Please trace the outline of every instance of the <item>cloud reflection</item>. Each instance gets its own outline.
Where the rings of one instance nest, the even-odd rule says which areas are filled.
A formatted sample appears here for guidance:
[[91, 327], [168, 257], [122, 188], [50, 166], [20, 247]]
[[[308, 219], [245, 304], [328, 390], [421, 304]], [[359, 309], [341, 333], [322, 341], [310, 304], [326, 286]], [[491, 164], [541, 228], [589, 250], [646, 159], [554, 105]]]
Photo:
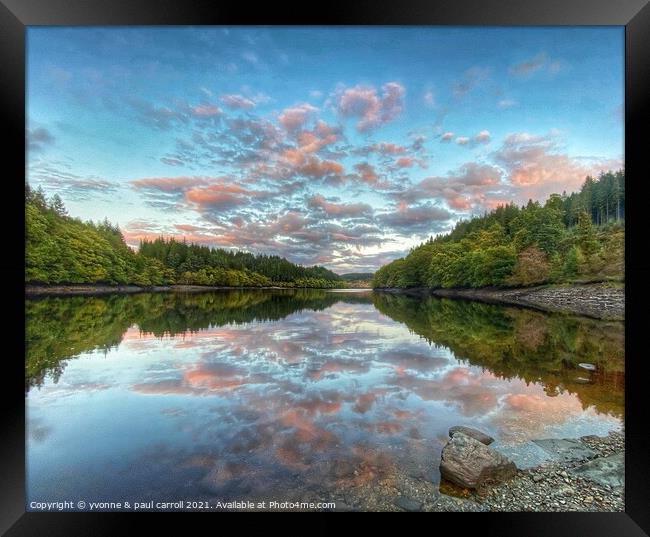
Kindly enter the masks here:
[[[46, 383], [36, 395], [82, 397], [89, 392], [93, 376], [104, 367], [104, 378], [114, 378], [102, 392], [123, 394], [125, 389], [140, 401], [144, 419], [156, 423], [155, 430], [173, 430], [155, 441], [167, 453], [161, 465], [175, 459], [192, 486], [221, 497], [253, 497], [275, 490], [308, 487], [356, 487], [387, 479], [406, 468], [418, 475], [430, 475], [451, 425], [473, 425], [507, 443], [542, 437], [551, 429], [570, 436], [575, 424], [593, 420], [614, 428], [620, 423], [614, 414], [599, 414], [597, 407], [616, 408], [597, 391], [597, 375], [576, 392], [565, 389], [560, 373], [534, 369], [540, 380], [531, 382], [529, 369], [522, 376], [476, 362], [472, 346], [453, 351], [451, 339], [444, 347], [416, 334], [424, 326], [434, 326], [448, 337], [485, 313], [479, 306], [462, 313], [463, 326], [451, 324], [450, 310], [438, 318], [432, 305], [420, 313], [410, 304], [383, 311], [397, 317], [409, 311], [408, 322], [414, 329], [379, 312], [368, 298], [342, 295], [322, 308], [295, 310], [270, 322], [251, 312], [252, 320], [238, 324], [221, 318], [223, 308], [211, 314], [197, 310], [186, 318], [186, 330], [164, 318], [148, 318], [127, 326], [121, 344], [107, 355], [113, 362], [70, 361], [59, 384]], [[526, 337], [518, 316], [510, 329], [502, 333], [507, 324], [490, 309], [484, 322], [501, 338]], [[538, 328], [517, 351], [533, 355], [548, 339], [553, 327], [532, 319]], [[482, 356], [499, 358], [507, 354], [501, 340], [489, 341], [484, 335]], [[36, 439], [49, 423], [45, 420], [31, 432]], [[195, 296], [173, 313], [201, 303]], [[601, 374], [610, 384], [618, 378], [605, 371]], [[55, 427], [40, 443], [56, 435]], [[156, 467], [151, 458], [145, 468]], [[533, 313], [523, 313], [527, 323]]]

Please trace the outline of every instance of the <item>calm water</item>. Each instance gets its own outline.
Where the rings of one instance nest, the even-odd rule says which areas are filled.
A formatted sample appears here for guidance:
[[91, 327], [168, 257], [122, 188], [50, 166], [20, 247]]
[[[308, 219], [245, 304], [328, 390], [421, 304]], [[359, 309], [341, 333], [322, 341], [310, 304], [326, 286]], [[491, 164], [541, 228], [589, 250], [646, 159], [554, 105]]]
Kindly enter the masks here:
[[[465, 424], [487, 431], [506, 450], [536, 438], [603, 434], [622, 427], [624, 383], [624, 325], [477, 303], [430, 298], [420, 299], [366, 292], [335, 292], [315, 290], [278, 291], [262, 290], [182, 294], [166, 293], [125, 296], [52, 298], [27, 301], [27, 352], [26, 373], [28, 501], [87, 500], [269, 499], [329, 498], [403, 474], [437, 485], [439, 459], [450, 425]], [[594, 374], [576, 366], [582, 361], [599, 366]]]

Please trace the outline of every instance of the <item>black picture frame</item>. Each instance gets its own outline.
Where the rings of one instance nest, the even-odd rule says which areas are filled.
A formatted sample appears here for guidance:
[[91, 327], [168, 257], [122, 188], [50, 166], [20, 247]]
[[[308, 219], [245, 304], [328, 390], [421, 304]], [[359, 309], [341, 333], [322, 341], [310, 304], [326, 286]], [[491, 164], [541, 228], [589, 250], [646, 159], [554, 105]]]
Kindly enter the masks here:
[[[647, 298], [650, 263], [643, 259], [643, 209], [648, 179], [644, 161], [645, 151], [644, 131], [650, 124], [649, 112], [650, 80], [650, 7], [648, 0], [473, 0], [459, 0], [436, 3], [424, 0], [376, 1], [329, 1], [320, 12], [268, 3], [252, 7], [242, 2], [139, 0], [0, 0], [0, 99], [3, 115], [5, 163], [11, 165], [5, 173], [5, 206], [17, 209], [12, 217], [4, 210], [5, 230], [14, 238], [13, 264], [1, 266], [6, 285], [5, 299], [15, 300], [16, 314], [7, 311], [16, 324], [6, 333], [15, 343], [14, 352], [4, 354], [4, 391], [10, 402], [3, 409], [2, 435], [0, 459], [1, 473], [0, 532], [9, 536], [28, 535], [117, 535], [134, 533], [143, 519], [126, 513], [47, 513], [25, 512], [25, 452], [23, 364], [18, 357], [24, 349], [20, 308], [24, 306], [23, 289], [17, 282], [23, 280], [24, 228], [16, 223], [23, 215], [23, 186], [18, 178], [24, 173], [25, 87], [25, 27], [36, 25], [199, 25], [211, 24], [294, 25], [462, 25], [483, 26], [536, 25], [625, 25], [626, 46], [625, 162], [627, 180], [626, 233], [626, 508], [625, 513], [494, 513], [475, 515], [454, 513], [454, 523], [465, 527], [468, 519], [480, 526], [481, 535], [626, 536], [650, 535], [650, 430], [646, 421], [643, 364], [647, 359], [640, 339], [646, 327], [644, 305]], [[327, 516], [327, 524], [317, 524], [321, 532], [340, 520]], [[239, 531], [250, 525], [237, 521]]]

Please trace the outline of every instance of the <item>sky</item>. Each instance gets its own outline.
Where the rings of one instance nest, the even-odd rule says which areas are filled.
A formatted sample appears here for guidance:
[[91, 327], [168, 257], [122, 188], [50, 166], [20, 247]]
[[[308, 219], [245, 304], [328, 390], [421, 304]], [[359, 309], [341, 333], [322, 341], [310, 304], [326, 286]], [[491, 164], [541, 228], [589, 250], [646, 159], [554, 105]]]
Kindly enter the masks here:
[[279, 255], [304, 265], [321, 264], [339, 273], [372, 271], [404, 254], [422, 241], [450, 230], [455, 223], [509, 202], [544, 201], [550, 193], [578, 190], [585, 177], [624, 166], [624, 27], [185, 27], [29, 27], [27, 34], [27, 75], [26, 176], [30, 185], [61, 196], [71, 216], [118, 223], [128, 244], [136, 248], [142, 239], [165, 236], [216, 247]]

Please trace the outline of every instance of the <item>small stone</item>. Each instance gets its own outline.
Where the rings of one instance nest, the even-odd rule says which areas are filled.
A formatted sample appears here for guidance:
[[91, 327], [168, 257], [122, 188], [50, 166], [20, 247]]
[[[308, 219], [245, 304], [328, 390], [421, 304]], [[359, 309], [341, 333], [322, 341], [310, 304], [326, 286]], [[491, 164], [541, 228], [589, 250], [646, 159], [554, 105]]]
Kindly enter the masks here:
[[398, 496], [393, 503], [398, 507], [405, 511], [412, 512], [422, 511], [422, 503], [412, 498], [404, 496]]
[[594, 371], [597, 369], [595, 365], [588, 363], [579, 363], [578, 366], [579, 367], [586, 370], [590, 371]]

